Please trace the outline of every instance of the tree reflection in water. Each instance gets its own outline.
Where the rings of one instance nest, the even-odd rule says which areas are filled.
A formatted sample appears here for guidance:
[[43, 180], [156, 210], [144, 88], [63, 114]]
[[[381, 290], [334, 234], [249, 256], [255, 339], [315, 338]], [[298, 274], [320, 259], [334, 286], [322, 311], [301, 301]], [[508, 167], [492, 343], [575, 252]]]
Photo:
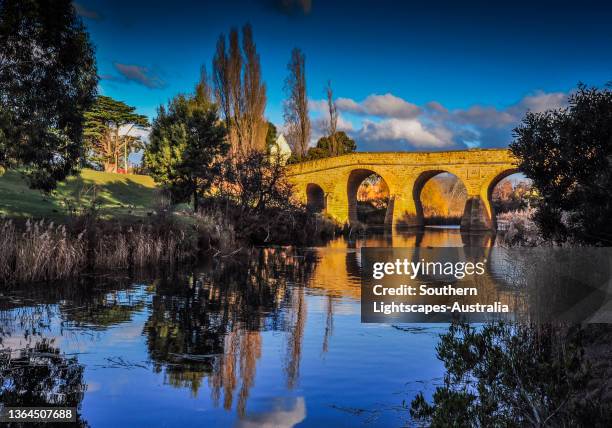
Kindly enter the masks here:
[[[284, 391], [283, 401], [266, 402], [267, 411], [262, 412], [261, 400], [246, 404], [256, 393], [254, 389], [257, 369], [260, 376], [271, 367], [289, 389], [296, 389], [305, 368], [302, 355], [313, 350], [303, 342], [308, 322], [310, 333], [320, 334], [320, 353], [343, 352], [341, 343], [335, 350], [333, 341], [335, 312], [350, 310], [359, 301], [361, 261], [359, 249], [363, 246], [464, 246], [467, 240], [458, 231], [434, 230], [421, 233], [371, 235], [364, 240], [334, 240], [324, 248], [303, 250], [287, 248], [256, 249], [239, 261], [225, 260], [165, 279], [95, 277], [75, 283], [47, 284], [17, 288], [0, 296], [0, 348], [11, 353], [13, 360], [3, 360], [1, 391], [3, 400], [18, 391], [33, 391], [31, 395], [24, 394], [21, 400], [40, 405], [57, 392], [58, 385], [42, 380], [46, 376], [64, 380], [66, 387], [74, 388], [74, 393], [66, 398], [79, 404], [83, 396], [85, 379], [104, 391], [117, 386], [122, 398], [132, 396], [115, 380], [106, 381], [101, 373], [109, 368], [106, 356], [125, 358], [125, 366], [111, 368], [151, 368], [172, 389], [190, 391], [193, 397], [210, 397], [215, 405], [236, 414], [245, 426], [283, 418], [297, 422], [306, 418], [305, 397], [295, 397], [296, 391]], [[85, 373], [74, 358], [61, 353], [81, 352], [80, 339], [87, 349], [90, 340], [96, 343], [96, 351], [78, 357], [88, 368]], [[101, 394], [87, 394], [86, 408], [111, 405]], [[126, 377], [145, 384], [153, 378], [157, 386], [157, 377], [143, 371], [132, 371]], [[41, 361], [41, 352], [47, 356], [48, 374], [41, 372], [42, 368], [28, 367], [29, 361]], [[23, 360], [21, 369], [7, 371], [6, 364]], [[276, 361], [270, 347], [281, 349], [281, 361]], [[324, 313], [321, 326], [317, 317], [322, 308]], [[101, 416], [94, 412], [89, 417], [93, 422]], [[280, 332], [278, 342], [275, 334], [269, 335], [263, 332]], [[32, 395], [41, 382], [40, 395]], [[335, 328], [347, 329], [340, 322]], [[21, 382], [22, 387], [10, 389]]]
[[269, 248], [256, 251], [241, 263], [222, 263], [212, 269], [157, 283], [151, 306], [151, 313], [144, 327], [149, 352], [156, 372], [163, 372], [167, 383], [174, 386], [189, 388], [194, 396], [198, 393], [204, 379], [207, 378], [213, 400], [217, 406], [222, 402], [224, 409], [231, 409], [234, 404], [239, 415], [244, 417], [249, 392], [254, 383], [257, 361], [261, 358], [262, 331], [273, 330], [286, 332], [288, 342], [285, 369], [288, 386], [293, 387], [298, 377], [306, 313], [306, 300], [304, 294], [304, 285], [314, 270], [317, 258], [313, 252], [288, 249]]
[[[134, 290], [125, 289], [129, 283], [124, 280], [97, 280], [96, 287], [87, 279], [83, 281], [57, 284], [33, 284], [10, 291], [9, 298], [0, 300], [0, 402], [5, 406], [45, 406], [74, 407], [78, 408], [76, 426], [89, 426], [79, 413], [87, 385], [84, 379], [84, 368], [75, 357], [65, 356], [56, 345], [51, 326], [54, 320], [61, 319], [63, 323], [62, 335], [73, 327], [86, 325], [91, 328], [102, 329], [130, 320], [133, 313], [143, 307], [143, 303], [133, 298]], [[12, 423], [12, 427], [50, 426], [50, 423]]]
[[[75, 348], [80, 337], [111, 339], [105, 352], [114, 352], [111, 337], [135, 326], [142, 335], [134, 339], [128, 358], [141, 358], [134, 350], [142, 339], [146, 345], [143, 368], [149, 366], [163, 377], [165, 384], [175, 388], [189, 390], [195, 398], [205, 389], [215, 405], [236, 412], [242, 421], [249, 422], [250, 416], [265, 417], [252, 409], [247, 415], [247, 403], [255, 382], [257, 369], [265, 352], [262, 332], [282, 332], [282, 357], [277, 369], [289, 389], [297, 387], [303, 367], [304, 339], [307, 321], [317, 324], [317, 319], [307, 320], [307, 312], [318, 314], [319, 307], [308, 307], [308, 301], [322, 302], [324, 313], [320, 348], [322, 355], [330, 351], [337, 303], [358, 302], [360, 294], [361, 246], [403, 246], [447, 244], [464, 245], [463, 238], [458, 231], [430, 232], [425, 237], [417, 234], [371, 236], [366, 241], [334, 240], [327, 247], [308, 250], [285, 248], [256, 249], [239, 261], [222, 261], [165, 279], [147, 280], [105, 277], [90, 278], [77, 283], [45, 284], [34, 287], [21, 287], [0, 298], [0, 348], [8, 350], [14, 358], [3, 362], [2, 395], [7, 397], [19, 390], [36, 392], [35, 385], [42, 383], [40, 395], [24, 395], [21, 399], [39, 405], [57, 392], [58, 385], [42, 380], [46, 376], [64, 380], [65, 388], [74, 388], [74, 393], [65, 397], [78, 405], [83, 396], [83, 371], [75, 359], [61, 354], [58, 343], [66, 353]], [[279, 403], [274, 416], [291, 414], [299, 421], [305, 416], [305, 407], [303, 402]], [[37, 367], [30, 368], [26, 362], [39, 360], [43, 344], [51, 347], [45, 351], [48, 373]], [[88, 364], [105, 364], [105, 354], [90, 354]], [[7, 369], [7, 361], [15, 364], [16, 358], [24, 361], [20, 370]], [[20, 384], [24, 385], [16, 389], [9, 386]]]
[[[49, 340], [43, 339], [32, 347], [28, 346], [15, 354], [9, 349], [5, 349], [0, 352], [0, 403], [7, 407], [18, 406], [39, 406], [80, 407], [86, 387], [83, 378], [83, 367], [77, 361], [76, 357], [67, 357], [61, 354], [58, 348], [55, 348]], [[23, 423], [25, 424], [9, 424], [14, 427], [23, 426], [48, 426], [48, 424]], [[77, 426], [88, 426], [77, 412]]]

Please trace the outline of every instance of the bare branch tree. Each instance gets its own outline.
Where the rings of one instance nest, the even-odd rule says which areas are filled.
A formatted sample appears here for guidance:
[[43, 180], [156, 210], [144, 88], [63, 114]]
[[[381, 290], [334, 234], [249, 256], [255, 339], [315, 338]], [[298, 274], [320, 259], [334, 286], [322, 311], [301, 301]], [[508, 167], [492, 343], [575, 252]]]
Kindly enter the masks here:
[[325, 87], [327, 98], [329, 117], [328, 131], [329, 133], [330, 147], [331, 155], [334, 156], [338, 155], [339, 153], [336, 135], [337, 129], [337, 125], [338, 117], [337, 108], [333, 96], [333, 91], [331, 85], [331, 81], [328, 81], [326, 88]]
[[226, 129], [230, 130], [232, 117], [230, 94], [230, 86], [228, 74], [228, 67], [229, 59], [226, 52], [225, 39], [225, 35], [221, 34], [219, 37], [216, 48], [216, 52], [213, 61], [213, 82], [215, 89], [215, 97], [220, 107], [222, 115], [226, 123]]
[[262, 81], [260, 61], [253, 38], [252, 27], [248, 24], [243, 27], [242, 50], [240, 44], [238, 30], [234, 28], [230, 31], [229, 40], [229, 50], [226, 46], [225, 36], [221, 35], [217, 44], [217, 49], [213, 61], [213, 81], [215, 88], [215, 95], [220, 106], [228, 131], [228, 137], [230, 142], [232, 155], [245, 154], [253, 150], [264, 150], [267, 125], [264, 115], [266, 100], [266, 87]]
[[299, 159], [303, 158], [307, 152], [310, 138], [310, 121], [308, 111], [308, 101], [306, 93], [305, 60], [305, 56], [298, 47], [292, 50], [291, 58], [288, 64], [289, 75], [285, 82], [285, 90], [288, 97], [284, 105], [284, 117], [288, 132], [289, 142], [294, 152]]
[[204, 105], [212, 103], [212, 93], [210, 85], [210, 79], [206, 67], [202, 65], [200, 75], [200, 80], [196, 86], [194, 96], [194, 100], [197, 105]]
[[244, 90], [244, 105], [245, 135], [248, 139], [245, 143], [248, 151], [255, 150], [261, 151], [265, 150], [265, 139], [267, 131], [267, 122], [264, 116], [264, 112], [266, 104], [266, 87], [261, 78], [261, 70], [260, 61], [253, 38], [251, 26], [248, 24], [243, 27], [243, 50], [245, 58], [243, 82]]
[[237, 29], [233, 28], [230, 32], [229, 39], [229, 48], [228, 75], [232, 116], [230, 131], [234, 138], [232, 142], [232, 150], [233, 154], [241, 153], [244, 139], [243, 136], [243, 110], [242, 83], [241, 75], [242, 69], [242, 56], [239, 43], [239, 35]]

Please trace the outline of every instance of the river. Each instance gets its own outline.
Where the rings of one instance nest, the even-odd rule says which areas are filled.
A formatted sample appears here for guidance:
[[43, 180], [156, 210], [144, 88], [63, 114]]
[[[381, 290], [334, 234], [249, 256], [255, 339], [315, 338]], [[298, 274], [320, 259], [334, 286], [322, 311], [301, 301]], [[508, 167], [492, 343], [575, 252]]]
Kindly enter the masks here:
[[457, 228], [428, 228], [424, 232], [374, 233], [349, 240], [340, 237], [323, 247], [302, 249], [270, 248], [255, 250], [245, 266], [227, 261], [182, 272], [169, 278], [140, 275], [125, 277], [115, 274], [85, 279], [73, 284], [49, 284], [25, 287], [0, 294], [0, 329], [3, 378], [0, 400], [13, 405], [80, 405], [80, 421], [93, 427], [124, 426], [288, 427], [293, 426], [401, 426], [409, 420], [408, 405], [418, 390], [430, 395], [443, 376], [443, 367], [434, 354], [439, 334], [446, 331], [446, 324], [360, 324], [360, 246], [397, 246], [395, 247], [489, 245], [490, 235], [462, 235]]

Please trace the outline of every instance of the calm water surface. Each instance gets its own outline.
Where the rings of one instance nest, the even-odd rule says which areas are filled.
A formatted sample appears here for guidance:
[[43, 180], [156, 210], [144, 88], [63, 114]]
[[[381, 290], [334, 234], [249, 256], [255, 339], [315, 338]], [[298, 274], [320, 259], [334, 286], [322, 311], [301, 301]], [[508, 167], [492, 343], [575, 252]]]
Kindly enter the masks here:
[[403, 426], [409, 419], [407, 408], [415, 393], [422, 390], [430, 394], [444, 372], [434, 353], [439, 334], [446, 331], [445, 324], [417, 325], [360, 324], [360, 246], [436, 246], [489, 245], [489, 235], [461, 235], [458, 229], [428, 229], [421, 233], [377, 234], [352, 240], [338, 239], [319, 249], [261, 249], [244, 266], [222, 263], [185, 272], [170, 279], [132, 279], [109, 276], [76, 284], [46, 285], [0, 294], [1, 399], [8, 404], [80, 403], [81, 424], [95, 427], [118, 426], [217, 426], [221, 427], [358, 426]]

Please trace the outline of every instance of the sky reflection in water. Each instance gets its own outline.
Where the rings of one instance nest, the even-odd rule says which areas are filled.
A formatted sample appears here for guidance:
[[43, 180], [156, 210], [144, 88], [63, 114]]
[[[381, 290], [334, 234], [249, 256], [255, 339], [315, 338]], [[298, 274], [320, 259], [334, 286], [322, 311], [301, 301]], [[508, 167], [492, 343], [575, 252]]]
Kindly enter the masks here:
[[[3, 378], [1, 400], [7, 404], [81, 404], [81, 417], [92, 426], [205, 426], [271, 427], [294, 426], [399, 426], [409, 418], [404, 407], [420, 389], [431, 392], [442, 375], [442, 365], [435, 357], [435, 346], [446, 325], [406, 325], [360, 324], [359, 246], [433, 246], [488, 245], [490, 236], [462, 236], [457, 229], [436, 229], [417, 234], [382, 234], [351, 242], [339, 239], [320, 249], [261, 249], [244, 268], [218, 266], [184, 273], [171, 280], [96, 279], [93, 283], [58, 287], [46, 285], [0, 296], [0, 324]], [[38, 383], [47, 376], [66, 382], [46, 382], [38, 395], [23, 397], [16, 392], [28, 380]], [[42, 359], [56, 371], [40, 373], [27, 364]], [[20, 358], [24, 364], [16, 371], [13, 366]]]

